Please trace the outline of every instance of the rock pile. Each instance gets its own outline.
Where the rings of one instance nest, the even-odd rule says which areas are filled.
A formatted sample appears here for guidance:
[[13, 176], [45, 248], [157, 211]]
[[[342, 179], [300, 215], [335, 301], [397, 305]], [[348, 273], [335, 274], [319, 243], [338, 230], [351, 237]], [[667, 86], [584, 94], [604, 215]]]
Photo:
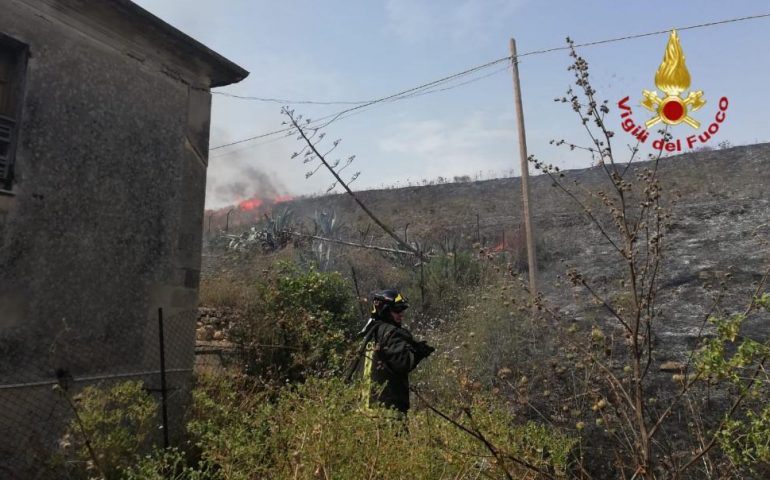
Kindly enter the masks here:
[[227, 359], [235, 351], [235, 344], [230, 341], [229, 333], [234, 324], [238, 321], [242, 314], [237, 310], [230, 307], [199, 307], [196, 329], [196, 368], [218, 368], [225, 364]]

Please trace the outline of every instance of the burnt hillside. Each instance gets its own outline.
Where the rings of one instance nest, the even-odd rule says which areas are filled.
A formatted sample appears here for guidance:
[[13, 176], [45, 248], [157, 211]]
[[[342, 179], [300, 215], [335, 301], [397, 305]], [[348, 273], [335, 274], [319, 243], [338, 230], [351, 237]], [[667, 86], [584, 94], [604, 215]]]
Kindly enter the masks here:
[[[410, 236], [418, 237], [437, 229], [467, 229], [470, 233], [476, 230], [477, 214], [481, 230], [487, 230], [489, 235], [503, 227], [518, 228], [521, 220], [521, 190], [520, 177], [490, 180], [365, 191], [358, 194], [365, 204], [386, 222], [401, 232], [408, 223]], [[728, 203], [740, 199], [765, 198], [764, 189], [770, 178], [770, 144], [759, 144], [722, 150], [702, 151], [660, 159], [658, 170], [663, 186], [669, 194], [679, 193], [681, 205], [701, 204], [724, 200]], [[576, 210], [564, 193], [554, 189], [551, 180], [544, 176], [531, 177], [532, 201], [534, 220], [548, 240], [551, 227], [582, 221], [572, 218]], [[371, 222], [348, 195], [339, 194], [324, 197], [300, 199], [290, 203], [298, 218], [307, 218], [324, 209], [334, 209], [341, 223], [357, 229]], [[594, 190], [609, 186], [607, 177], [599, 166], [585, 169], [566, 171], [565, 183], [569, 185], [576, 180], [584, 187]], [[651, 162], [635, 162], [632, 170], [649, 167]]]
[[[770, 232], [770, 198], [765, 190], [770, 183], [770, 143], [719, 150], [695, 152], [661, 159], [658, 168], [664, 192], [664, 201], [671, 210], [673, 222], [665, 243], [666, 250], [664, 264], [660, 274], [660, 305], [662, 328], [659, 351], [660, 361], [678, 358], [697, 332], [712, 301], [713, 289], [729, 273], [728, 292], [722, 303], [728, 310], [738, 310], [745, 306], [753, 290], [752, 283], [760, 279], [768, 264], [768, 236]], [[448, 235], [462, 236], [470, 245], [479, 235], [486, 246], [500, 243], [504, 231], [511, 249], [520, 241], [521, 207], [520, 178], [503, 179], [361, 192], [360, 196], [366, 205], [403, 236], [406, 226], [410, 240], [438, 240]], [[548, 300], [572, 318], [589, 322], [602, 321], [602, 309], [582, 306], [557, 283], [567, 265], [576, 266], [599, 291], [613, 292], [623, 271], [616, 255], [570, 199], [545, 176], [532, 177], [533, 211], [541, 269], [540, 289], [546, 292]], [[340, 234], [354, 240], [367, 231], [367, 240], [384, 245], [391, 244], [347, 195], [300, 199], [291, 204], [297, 218], [306, 222], [317, 212], [333, 209], [342, 228]], [[565, 172], [565, 183], [580, 196], [581, 189], [610, 189], [609, 181], [600, 167]], [[650, 162], [636, 162], [628, 173], [651, 166]], [[766, 335], [755, 326], [755, 334]]]

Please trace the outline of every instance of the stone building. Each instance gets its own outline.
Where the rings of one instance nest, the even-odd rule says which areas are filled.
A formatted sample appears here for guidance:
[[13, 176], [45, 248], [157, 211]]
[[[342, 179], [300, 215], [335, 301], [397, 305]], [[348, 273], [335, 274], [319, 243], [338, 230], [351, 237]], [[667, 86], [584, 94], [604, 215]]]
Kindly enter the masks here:
[[53, 393], [52, 385], [63, 384], [73, 393], [88, 383], [125, 378], [142, 379], [152, 391], [159, 389], [159, 309], [163, 309], [168, 390], [173, 393], [168, 416], [179, 419], [194, 360], [194, 336], [209, 135], [210, 89], [241, 81], [248, 72], [127, 0], [0, 0], [0, 406], [0, 478], [30, 478], [68, 419], [65, 403]]

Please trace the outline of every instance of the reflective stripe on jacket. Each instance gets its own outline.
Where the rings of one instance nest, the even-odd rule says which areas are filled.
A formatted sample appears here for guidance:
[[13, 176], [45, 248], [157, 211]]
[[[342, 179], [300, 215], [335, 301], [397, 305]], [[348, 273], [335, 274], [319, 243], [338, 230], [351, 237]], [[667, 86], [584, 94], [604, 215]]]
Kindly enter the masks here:
[[392, 408], [405, 413], [409, 408], [409, 373], [416, 367], [420, 360], [417, 355], [412, 335], [408, 330], [394, 323], [378, 320], [369, 321], [367, 332], [367, 343], [364, 351], [363, 382], [363, 397], [365, 407], [371, 407], [376, 402], [388, 408]]

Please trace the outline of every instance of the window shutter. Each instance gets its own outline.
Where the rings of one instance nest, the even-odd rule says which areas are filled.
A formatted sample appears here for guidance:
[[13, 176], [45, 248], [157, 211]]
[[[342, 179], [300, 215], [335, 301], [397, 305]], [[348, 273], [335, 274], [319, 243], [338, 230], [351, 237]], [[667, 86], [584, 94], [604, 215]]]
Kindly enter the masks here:
[[27, 61], [29, 51], [27, 45], [12, 38], [0, 32], [0, 190], [11, 190], [14, 177], [15, 149], [18, 137]]
[[11, 178], [11, 166], [12, 160], [11, 156], [13, 151], [12, 145], [15, 122], [10, 118], [0, 115], [0, 185], [1, 185]]

